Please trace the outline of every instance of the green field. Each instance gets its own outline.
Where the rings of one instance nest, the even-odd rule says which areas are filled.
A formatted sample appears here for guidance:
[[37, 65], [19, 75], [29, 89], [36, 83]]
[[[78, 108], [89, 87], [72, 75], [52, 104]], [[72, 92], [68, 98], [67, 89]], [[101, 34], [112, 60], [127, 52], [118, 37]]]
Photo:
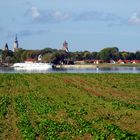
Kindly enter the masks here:
[[10, 140], [18, 140], [22, 139], [29, 140], [62, 140], [93, 140], [105, 140], [103, 139], [111, 140], [113, 139], [118, 140], [140, 140], [140, 74], [1, 74], [0, 77], [0, 139], [3, 140], [7, 139]]

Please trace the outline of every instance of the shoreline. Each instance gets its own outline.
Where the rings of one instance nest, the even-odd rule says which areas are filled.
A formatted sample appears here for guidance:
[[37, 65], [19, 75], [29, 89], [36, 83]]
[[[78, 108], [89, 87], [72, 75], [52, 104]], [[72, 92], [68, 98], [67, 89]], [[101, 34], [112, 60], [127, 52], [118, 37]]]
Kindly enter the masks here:
[[86, 69], [84, 68], [88, 69], [89, 67], [89, 69], [93, 68], [93, 69], [97, 68], [97, 65], [56, 65], [55, 68], [62, 69]]
[[108, 64], [102, 63], [104, 64], [82, 64], [68, 65], [55, 65], [55, 68], [60, 69], [94, 69], [102, 67], [122, 67], [120, 66], [125, 67], [140, 67], [140, 64]]

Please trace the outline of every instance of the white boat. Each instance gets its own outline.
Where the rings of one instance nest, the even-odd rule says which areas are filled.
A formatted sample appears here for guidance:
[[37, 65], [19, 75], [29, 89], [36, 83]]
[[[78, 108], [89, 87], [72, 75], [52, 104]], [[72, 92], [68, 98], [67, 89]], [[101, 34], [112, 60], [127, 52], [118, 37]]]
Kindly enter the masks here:
[[53, 65], [50, 63], [34, 63], [26, 62], [24, 63], [17, 63], [13, 64], [13, 66], [12, 67], [17, 70], [48, 70], [53, 68]]

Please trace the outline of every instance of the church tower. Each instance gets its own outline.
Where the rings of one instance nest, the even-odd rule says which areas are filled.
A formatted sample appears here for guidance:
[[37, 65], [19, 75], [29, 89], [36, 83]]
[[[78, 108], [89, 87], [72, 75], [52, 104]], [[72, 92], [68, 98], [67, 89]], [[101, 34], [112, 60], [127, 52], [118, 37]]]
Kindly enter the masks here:
[[13, 51], [15, 52], [18, 48], [19, 47], [18, 44], [17, 35], [16, 35], [13, 47]]
[[65, 41], [64, 41], [62, 50], [66, 50], [64, 51], [69, 52], [68, 45], [69, 44]]
[[6, 43], [3, 50], [6, 51], [8, 51], [9, 50], [8, 45], [7, 43]]

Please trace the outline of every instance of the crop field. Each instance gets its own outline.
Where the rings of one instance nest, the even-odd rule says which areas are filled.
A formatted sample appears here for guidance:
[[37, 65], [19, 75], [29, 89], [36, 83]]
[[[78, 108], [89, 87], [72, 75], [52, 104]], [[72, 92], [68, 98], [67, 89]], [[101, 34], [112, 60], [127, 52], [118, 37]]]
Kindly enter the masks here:
[[1, 74], [0, 77], [0, 140], [113, 140], [140, 140], [140, 74]]

